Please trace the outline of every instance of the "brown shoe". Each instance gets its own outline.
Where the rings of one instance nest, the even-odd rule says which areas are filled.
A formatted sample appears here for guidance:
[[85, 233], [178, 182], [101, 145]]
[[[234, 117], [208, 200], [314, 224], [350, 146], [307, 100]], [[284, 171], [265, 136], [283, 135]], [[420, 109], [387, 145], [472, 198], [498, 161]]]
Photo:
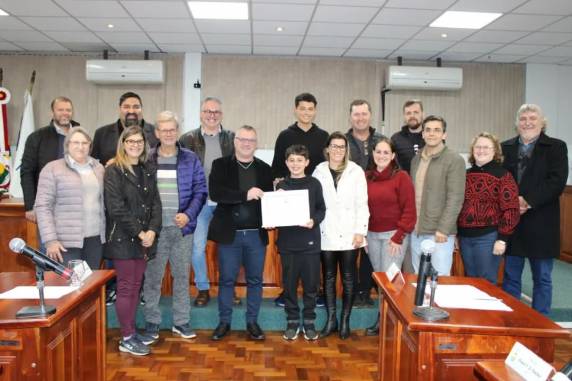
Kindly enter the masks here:
[[203, 307], [207, 306], [210, 300], [209, 290], [199, 290], [198, 294], [194, 302], [194, 306], [197, 307]]
[[233, 304], [236, 306], [238, 306], [242, 304], [242, 302], [240, 298], [238, 297], [236, 293], [234, 293], [233, 300]]

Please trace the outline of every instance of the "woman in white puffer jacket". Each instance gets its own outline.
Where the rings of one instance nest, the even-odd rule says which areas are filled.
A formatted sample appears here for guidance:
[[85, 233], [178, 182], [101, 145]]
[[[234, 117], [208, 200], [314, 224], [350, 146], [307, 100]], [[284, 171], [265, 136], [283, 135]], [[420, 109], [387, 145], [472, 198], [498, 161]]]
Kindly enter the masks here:
[[326, 216], [320, 225], [324, 290], [327, 312], [327, 322], [321, 333], [321, 337], [325, 337], [338, 329], [338, 323], [336, 313], [336, 281], [338, 264], [339, 262], [343, 288], [342, 297], [342, 308], [339, 331], [340, 338], [345, 339], [350, 335], [349, 319], [353, 302], [353, 296], [354, 276], [356, 267], [357, 249], [366, 246], [365, 236], [367, 232], [369, 215], [366, 177], [361, 167], [349, 160], [349, 150], [347, 138], [340, 132], [334, 132], [329, 136], [325, 150], [326, 161], [319, 164], [312, 175], [319, 180], [322, 186], [326, 205]]

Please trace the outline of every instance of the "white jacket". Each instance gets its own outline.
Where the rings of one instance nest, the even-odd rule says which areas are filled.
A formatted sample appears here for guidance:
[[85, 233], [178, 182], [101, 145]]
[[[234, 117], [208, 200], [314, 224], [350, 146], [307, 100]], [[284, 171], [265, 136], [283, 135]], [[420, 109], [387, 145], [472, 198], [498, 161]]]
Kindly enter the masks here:
[[321, 233], [321, 249], [327, 251], [350, 250], [354, 248], [352, 242], [355, 234], [360, 234], [364, 236], [362, 247], [366, 245], [365, 238], [367, 231], [369, 215], [366, 177], [360, 166], [350, 161], [339, 179], [337, 189], [335, 188], [334, 183], [329, 167], [328, 161], [319, 164], [312, 175], [319, 180], [323, 189], [323, 194], [326, 206], [326, 216], [320, 225]]

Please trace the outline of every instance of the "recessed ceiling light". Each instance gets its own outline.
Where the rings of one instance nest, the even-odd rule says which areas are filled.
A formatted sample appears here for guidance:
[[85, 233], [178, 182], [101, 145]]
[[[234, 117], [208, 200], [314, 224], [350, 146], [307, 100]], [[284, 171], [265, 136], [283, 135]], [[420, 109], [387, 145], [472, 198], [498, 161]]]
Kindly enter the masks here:
[[279, 26], [276, 28], [277, 33], [278, 32], [282, 32], [284, 30], [283, 27]]
[[0, 10], [0, 16], [9, 16], [9, 14], [3, 10], [1, 8]]
[[108, 24], [107, 27], [111, 29], [115, 27], [114, 26], [113, 24]]
[[469, 12], [451, 11], [447, 11], [430, 24], [430, 27], [452, 28], [471, 29], [480, 29], [487, 25], [502, 15], [502, 13]]
[[442, 38], [446, 38], [449, 36], [445, 33], [442, 33], [441, 36]]
[[226, 2], [212, 2], [192, 1], [188, 1], [189, 8], [192, 14], [195, 19], [207, 19], [230, 20], [248, 20], [248, 3]]

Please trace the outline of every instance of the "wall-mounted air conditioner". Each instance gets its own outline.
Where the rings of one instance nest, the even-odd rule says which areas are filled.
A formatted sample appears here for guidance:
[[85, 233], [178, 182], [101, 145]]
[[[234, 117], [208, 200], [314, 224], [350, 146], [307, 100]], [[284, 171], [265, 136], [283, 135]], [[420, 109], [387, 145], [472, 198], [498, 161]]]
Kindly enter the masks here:
[[387, 70], [386, 82], [385, 87], [388, 89], [399, 90], [397, 89], [420, 90], [457, 90], [462, 88], [463, 82], [463, 75], [462, 68], [437, 67], [405, 66], [389, 66]]
[[92, 82], [99, 84], [162, 84], [164, 81], [164, 74], [163, 61], [159, 60], [86, 60], [86, 80]]

